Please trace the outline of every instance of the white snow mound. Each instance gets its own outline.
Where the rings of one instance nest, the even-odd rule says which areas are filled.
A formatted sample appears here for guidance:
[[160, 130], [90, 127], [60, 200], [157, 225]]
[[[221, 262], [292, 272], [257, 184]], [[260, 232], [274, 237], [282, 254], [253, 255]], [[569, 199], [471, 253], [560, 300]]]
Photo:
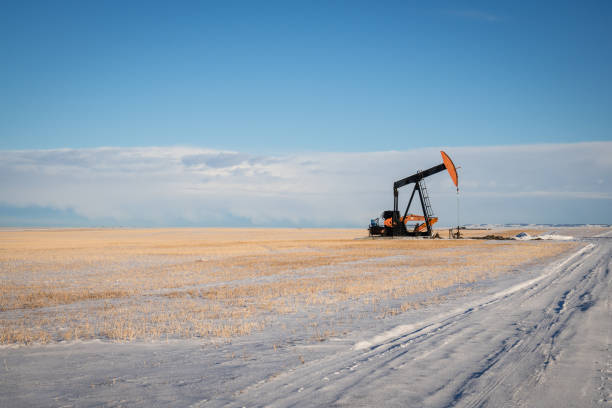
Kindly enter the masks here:
[[538, 239], [543, 240], [571, 240], [575, 238], [573, 236], [569, 236], [553, 234], [544, 234], [536, 236], [532, 236], [524, 232], [521, 232], [514, 237], [515, 240], [534, 240]]

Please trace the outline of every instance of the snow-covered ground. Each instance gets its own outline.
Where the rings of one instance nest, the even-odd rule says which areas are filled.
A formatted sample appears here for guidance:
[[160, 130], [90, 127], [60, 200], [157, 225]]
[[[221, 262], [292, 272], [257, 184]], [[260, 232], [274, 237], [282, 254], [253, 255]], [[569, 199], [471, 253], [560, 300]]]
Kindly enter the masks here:
[[0, 349], [0, 407], [71, 406], [238, 406], [486, 406], [567, 407], [612, 406], [612, 353], [610, 348], [612, 313], [610, 302], [612, 254], [612, 234], [608, 232], [597, 237], [577, 238], [584, 246], [545, 264], [532, 265], [527, 269], [480, 285], [470, 293], [448, 297], [444, 302], [383, 319], [366, 319], [352, 323], [352, 331], [321, 341], [295, 336], [278, 340], [281, 331], [268, 330], [219, 344], [202, 343], [192, 340], [146, 343], [116, 343], [93, 341], [22, 347], [6, 346]]
[[527, 233], [523, 232], [518, 234], [513, 238], [516, 240], [565, 240], [565, 241], [569, 240], [573, 240], [574, 238], [573, 236], [553, 234], [544, 234], [533, 236]]

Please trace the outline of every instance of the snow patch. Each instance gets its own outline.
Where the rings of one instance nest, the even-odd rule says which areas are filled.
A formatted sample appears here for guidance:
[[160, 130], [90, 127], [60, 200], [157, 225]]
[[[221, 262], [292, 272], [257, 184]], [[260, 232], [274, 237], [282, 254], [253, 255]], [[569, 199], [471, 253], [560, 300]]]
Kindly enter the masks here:
[[539, 235], [537, 238], [545, 240], [571, 240], [575, 238], [572, 236], [568, 236], [553, 234], [546, 234], [542, 235]]
[[553, 234], [544, 234], [536, 236], [532, 236], [525, 232], [521, 232], [514, 237], [515, 240], [571, 240], [575, 238], [573, 236], [569, 236]]
[[409, 325], [401, 325], [394, 328], [386, 332], [381, 334], [374, 337], [369, 341], [362, 341], [355, 344], [354, 347], [355, 350], [360, 350], [371, 347], [375, 345], [382, 344], [390, 340], [401, 336], [409, 332], [418, 326], [414, 324]]

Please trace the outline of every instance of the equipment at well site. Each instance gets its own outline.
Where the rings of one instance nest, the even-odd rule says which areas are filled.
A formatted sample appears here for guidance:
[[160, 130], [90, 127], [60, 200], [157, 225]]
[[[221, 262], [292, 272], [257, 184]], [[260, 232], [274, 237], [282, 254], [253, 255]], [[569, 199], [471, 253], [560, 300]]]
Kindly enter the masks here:
[[[402, 179], [395, 182], [393, 186], [394, 205], [393, 210], [382, 211], [381, 217], [371, 220], [369, 228], [369, 232], [371, 236], [426, 236], [431, 237], [433, 231], [431, 226], [439, 220], [433, 214], [427, 190], [424, 181], [425, 178], [445, 170], [447, 170], [458, 191], [458, 178], [457, 171], [450, 157], [443, 150], [441, 152], [443, 163], [423, 171], [419, 171], [411, 176]], [[410, 184], [415, 184], [403, 216], [401, 216], [398, 207], [398, 189]], [[423, 215], [408, 214], [408, 212], [416, 193], [418, 193], [420, 203], [423, 211]], [[418, 221], [415, 225], [406, 226], [411, 221]]]

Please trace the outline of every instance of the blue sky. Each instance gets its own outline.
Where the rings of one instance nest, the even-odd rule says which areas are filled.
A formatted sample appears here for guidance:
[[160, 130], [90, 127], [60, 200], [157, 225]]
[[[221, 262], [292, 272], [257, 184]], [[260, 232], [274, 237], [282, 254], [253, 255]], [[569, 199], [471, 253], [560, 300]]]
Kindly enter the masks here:
[[[362, 226], [392, 204], [391, 182], [440, 162], [439, 150], [445, 149], [462, 168], [460, 172], [462, 223], [612, 223], [612, 1], [563, 2], [253, 1], [133, 1], [3, 1], [0, 8], [0, 226]], [[455, 193], [447, 177], [437, 176], [431, 179], [432, 202], [443, 226], [456, 222]]]
[[287, 1], [171, 2], [16, 1], [3, 3], [0, 18], [0, 149], [78, 148], [104, 146], [164, 146], [187, 145], [265, 153], [304, 151], [365, 151], [398, 150], [432, 146], [466, 146], [611, 140], [612, 107], [612, 2], [393, 2]]

